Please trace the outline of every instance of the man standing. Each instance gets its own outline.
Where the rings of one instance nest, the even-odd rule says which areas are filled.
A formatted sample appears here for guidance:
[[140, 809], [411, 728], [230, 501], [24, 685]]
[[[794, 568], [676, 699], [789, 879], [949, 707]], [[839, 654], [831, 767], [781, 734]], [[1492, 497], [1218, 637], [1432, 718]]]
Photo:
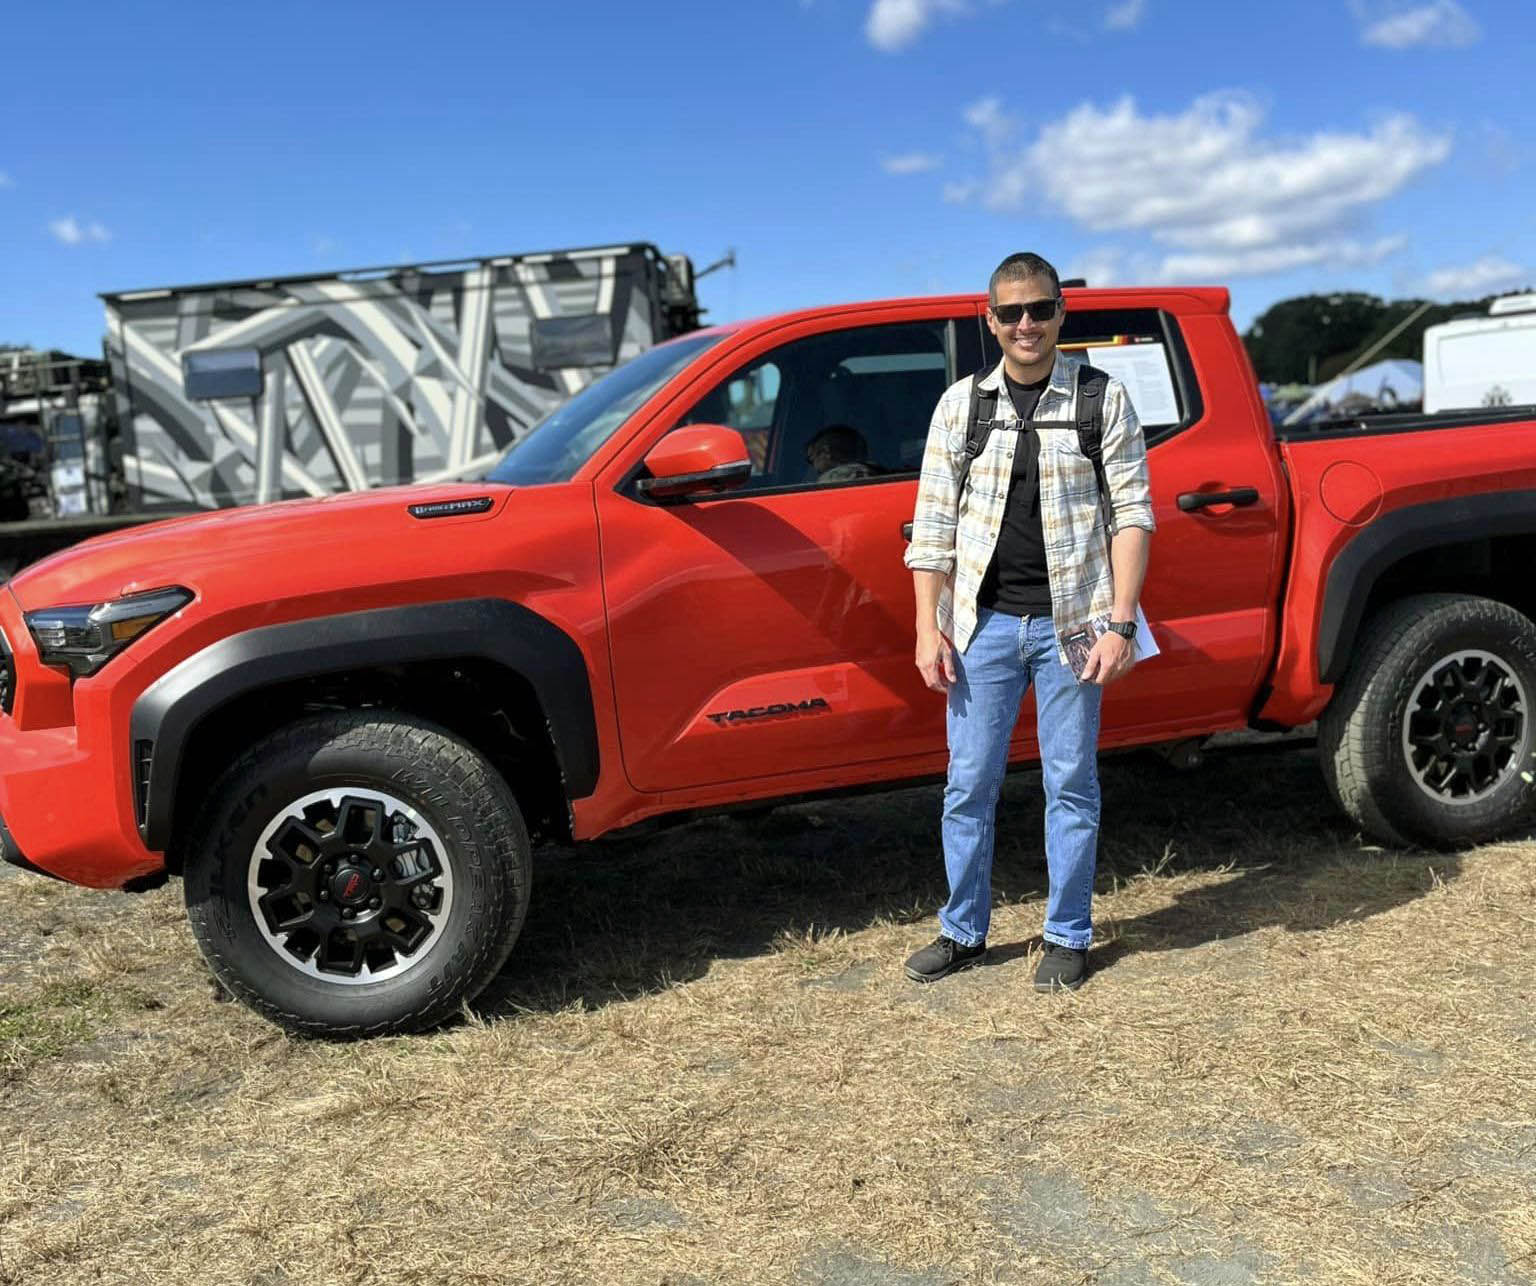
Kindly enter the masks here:
[[[1049, 882], [1043, 956], [1035, 976], [1036, 990], [1076, 989], [1085, 978], [1100, 811], [1097, 752], [1102, 686], [1121, 678], [1134, 663], [1135, 618], [1153, 529], [1145, 446], [1137, 416], [1121, 383], [1109, 378], [1102, 397], [1102, 466], [1087, 457], [1076, 429], [1080, 362], [1056, 349], [1065, 309], [1055, 268], [1034, 253], [1005, 258], [991, 276], [986, 321], [1004, 353], [997, 368], [949, 387], [934, 412], [924, 455], [907, 564], [915, 573], [916, 663], [930, 689], [947, 693], [949, 766], [941, 829], [950, 897], [939, 913], [941, 936], [906, 961], [907, 977], [929, 983], [981, 960], [990, 919], [995, 814], [1013, 728], [1024, 693], [1034, 684], [1045, 807], [1045, 840]], [[995, 397], [994, 429], [966, 472], [973, 379], [986, 402]], [[1069, 664], [1064, 639], [1080, 646], [1085, 628], [1093, 641], [1079, 681]]]

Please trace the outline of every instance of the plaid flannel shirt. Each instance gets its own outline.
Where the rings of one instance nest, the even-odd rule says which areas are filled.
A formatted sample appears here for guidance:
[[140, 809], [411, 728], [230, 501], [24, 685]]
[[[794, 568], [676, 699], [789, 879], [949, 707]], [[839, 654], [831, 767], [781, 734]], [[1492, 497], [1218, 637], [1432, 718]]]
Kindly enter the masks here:
[[[1058, 648], [1063, 637], [1095, 618], [1108, 619], [1114, 603], [1109, 537], [1126, 526], [1154, 530], [1144, 437], [1135, 411], [1121, 381], [1110, 377], [1104, 396], [1102, 452], [1106, 494], [1102, 505], [1093, 464], [1082, 451], [1076, 429], [1076, 370], [1083, 360], [1057, 351], [1050, 379], [1030, 422], [1062, 422], [1063, 428], [1040, 429], [1039, 479], [1042, 527]], [[1019, 419], [1007, 392], [1001, 362], [980, 380], [982, 390], [999, 389], [995, 428], [959, 490], [973, 375], [955, 383], [943, 394], [933, 414], [922, 463], [911, 538], [904, 558], [908, 568], [946, 573], [937, 613], [939, 628], [959, 651], [965, 651], [977, 627], [977, 595], [999, 539], [1020, 432]]]

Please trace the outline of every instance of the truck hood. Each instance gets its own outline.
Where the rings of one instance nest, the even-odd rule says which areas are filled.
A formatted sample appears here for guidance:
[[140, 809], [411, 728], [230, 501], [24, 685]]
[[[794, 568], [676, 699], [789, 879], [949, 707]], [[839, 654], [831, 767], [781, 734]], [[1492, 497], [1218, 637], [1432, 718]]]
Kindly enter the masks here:
[[[172, 518], [88, 539], [19, 571], [8, 583], [23, 610], [103, 601], [172, 584], [195, 586], [202, 572], [235, 564], [248, 565], [253, 576], [273, 560], [316, 559], [332, 543], [368, 542], [381, 548], [433, 531], [494, 518], [505, 506], [513, 489], [501, 484], [429, 483], [227, 509]], [[423, 519], [411, 511], [424, 505], [449, 507], [439, 516]], [[454, 512], [452, 502], [481, 501], [468, 512]]]

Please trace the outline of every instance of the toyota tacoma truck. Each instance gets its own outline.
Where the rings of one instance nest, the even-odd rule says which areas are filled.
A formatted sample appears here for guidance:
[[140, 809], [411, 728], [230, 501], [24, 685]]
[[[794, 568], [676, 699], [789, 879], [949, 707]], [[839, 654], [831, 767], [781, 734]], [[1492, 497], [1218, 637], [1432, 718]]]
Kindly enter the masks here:
[[[201, 952], [227, 990], [292, 1031], [344, 1037], [419, 1029], [449, 1017], [503, 968], [529, 908], [531, 839], [582, 841], [644, 822], [939, 776], [946, 766], [943, 707], [913, 666], [913, 585], [902, 558], [931, 411], [945, 386], [995, 360], [980, 296], [838, 306], [695, 332], [642, 353], [557, 408], [479, 480], [304, 499], [181, 518], [98, 538], [33, 565], [0, 588], [0, 845], [8, 862], [87, 886], [138, 890], [178, 875]], [[1536, 410], [1510, 407], [1272, 429], [1221, 288], [1070, 289], [1062, 343], [1124, 381], [1146, 428], [1158, 531], [1142, 603], [1162, 652], [1105, 693], [1102, 745], [1110, 749], [1317, 723], [1327, 788], [1364, 834], [1387, 844], [1466, 845], [1518, 826], [1531, 814], [1536, 743]], [[831, 425], [862, 467], [818, 471], [808, 447]], [[1037, 754], [1027, 715], [1011, 749], [1017, 763]]]

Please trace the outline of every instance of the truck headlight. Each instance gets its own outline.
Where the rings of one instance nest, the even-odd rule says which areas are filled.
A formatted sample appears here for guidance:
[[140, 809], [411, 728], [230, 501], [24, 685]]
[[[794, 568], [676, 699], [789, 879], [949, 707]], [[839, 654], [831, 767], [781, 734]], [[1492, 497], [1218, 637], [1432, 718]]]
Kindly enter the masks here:
[[37, 645], [43, 664], [67, 666], [77, 678], [95, 673], [127, 645], [192, 600], [193, 592], [181, 587], [169, 587], [98, 604], [41, 609], [25, 614], [26, 623]]

